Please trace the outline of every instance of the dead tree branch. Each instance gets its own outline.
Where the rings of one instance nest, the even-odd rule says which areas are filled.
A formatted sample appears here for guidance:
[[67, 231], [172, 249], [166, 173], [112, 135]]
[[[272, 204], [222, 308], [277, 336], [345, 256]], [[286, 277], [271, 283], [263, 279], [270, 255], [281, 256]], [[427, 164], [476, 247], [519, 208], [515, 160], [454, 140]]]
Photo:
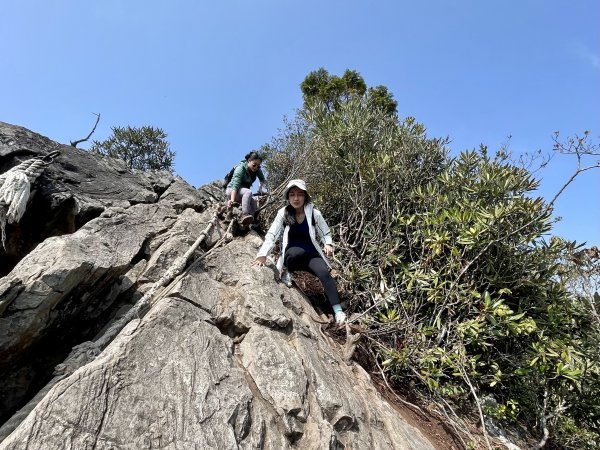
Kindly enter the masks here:
[[75, 148], [76, 148], [78, 144], [87, 141], [92, 135], [95, 131], [100, 119], [101, 115], [100, 114], [92, 113], [97, 116], [97, 118], [93, 128], [86, 138], [77, 140], [75, 141], [70, 141], [70, 145]]

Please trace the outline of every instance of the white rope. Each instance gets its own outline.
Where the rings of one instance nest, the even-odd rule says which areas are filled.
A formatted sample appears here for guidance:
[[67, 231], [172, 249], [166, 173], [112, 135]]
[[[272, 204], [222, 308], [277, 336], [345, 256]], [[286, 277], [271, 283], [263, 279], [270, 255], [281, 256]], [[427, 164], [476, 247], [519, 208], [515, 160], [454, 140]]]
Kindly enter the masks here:
[[42, 172], [47, 164], [44, 160], [37, 158], [32, 158], [12, 168], [0, 176], [0, 225], [2, 245], [5, 249], [6, 234], [5, 229], [7, 223], [12, 224], [18, 223], [24, 214], [26, 210], [31, 191], [31, 186]]
[[96, 346], [102, 349], [108, 345], [126, 324], [134, 318], [139, 316], [140, 310], [141, 312], [146, 305], [150, 304], [153, 298], [159, 289], [165, 286], [185, 269], [187, 261], [196, 250], [214, 225], [218, 219], [216, 214], [206, 228], [198, 237], [185, 254], [175, 260], [172, 266], [163, 274], [131, 309], [111, 326], [103, 336], [95, 342]]

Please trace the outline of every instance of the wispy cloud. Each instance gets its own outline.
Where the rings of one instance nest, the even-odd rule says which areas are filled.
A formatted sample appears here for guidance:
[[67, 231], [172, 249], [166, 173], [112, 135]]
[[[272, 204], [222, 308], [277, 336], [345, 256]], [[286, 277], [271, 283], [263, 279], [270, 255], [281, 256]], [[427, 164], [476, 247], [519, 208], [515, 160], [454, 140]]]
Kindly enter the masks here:
[[600, 70], [600, 56], [592, 51], [586, 46], [580, 42], [575, 43], [575, 51], [578, 57], [589, 64], [596, 69]]

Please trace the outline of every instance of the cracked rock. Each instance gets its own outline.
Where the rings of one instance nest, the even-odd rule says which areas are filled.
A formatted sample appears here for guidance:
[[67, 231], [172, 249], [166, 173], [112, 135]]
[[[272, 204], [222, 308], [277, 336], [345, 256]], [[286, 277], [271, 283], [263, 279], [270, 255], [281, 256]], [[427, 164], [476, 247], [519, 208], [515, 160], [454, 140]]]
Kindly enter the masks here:
[[[127, 170], [123, 163], [59, 144], [30, 131], [0, 122], [0, 167], [3, 172], [24, 159], [58, 149], [61, 153], [40, 178], [22, 223], [8, 228], [9, 246], [1, 258], [0, 311], [0, 450], [163, 449], [434, 449], [421, 432], [402, 419], [397, 410], [378, 394], [366, 373], [343, 361], [343, 348], [323, 335], [311, 304], [302, 293], [275, 282], [273, 268], [249, 266], [263, 238], [253, 232], [223, 244], [227, 225], [218, 221], [179, 275], [162, 288], [150, 290], [207, 227], [222, 199], [222, 189], [215, 183], [196, 189], [167, 173], [138, 173]], [[113, 337], [109, 332], [146, 292], [156, 292], [147, 305]], [[73, 349], [94, 349], [77, 364], [66, 359]], [[111, 335], [105, 347], [97, 349], [92, 343]]]

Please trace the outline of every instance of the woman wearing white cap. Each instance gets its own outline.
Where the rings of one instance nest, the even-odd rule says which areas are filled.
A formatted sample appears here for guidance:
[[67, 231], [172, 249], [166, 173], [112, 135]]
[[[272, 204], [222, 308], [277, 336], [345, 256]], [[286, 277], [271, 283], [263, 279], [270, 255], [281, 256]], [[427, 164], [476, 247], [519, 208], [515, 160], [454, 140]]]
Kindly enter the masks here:
[[[289, 182], [284, 193], [284, 198], [288, 201], [288, 205], [279, 210], [265, 237], [265, 241], [259, 250], [256, 258], [252, 265], [263, 266], [266, 262], [266, 256], [272, 249], [279, 236], [283, 233], [282, 251], [277, 263], [277, 268], [282, 274], [281, 280], [290, 288], [291, 282], [288, 271], [305, 270], [310, 272], [317, 276], [323, 285], [325, 294], [331, 305], [335, 314], [336, 323], [341, 324], [345, 322], [346, 316], [341, 307], [335, 281], [329, 273], [330, 267], [325, 255], [331, 256], [333, 252], [331, 233], [327, 224], [319, 211], [314, 208], [309, 195], [304, 180], [296, 179]], [[317, 236], [324, 245], [322, 251], [317, 242]], [[284, 264], [287, 270], [283, 270]]]

